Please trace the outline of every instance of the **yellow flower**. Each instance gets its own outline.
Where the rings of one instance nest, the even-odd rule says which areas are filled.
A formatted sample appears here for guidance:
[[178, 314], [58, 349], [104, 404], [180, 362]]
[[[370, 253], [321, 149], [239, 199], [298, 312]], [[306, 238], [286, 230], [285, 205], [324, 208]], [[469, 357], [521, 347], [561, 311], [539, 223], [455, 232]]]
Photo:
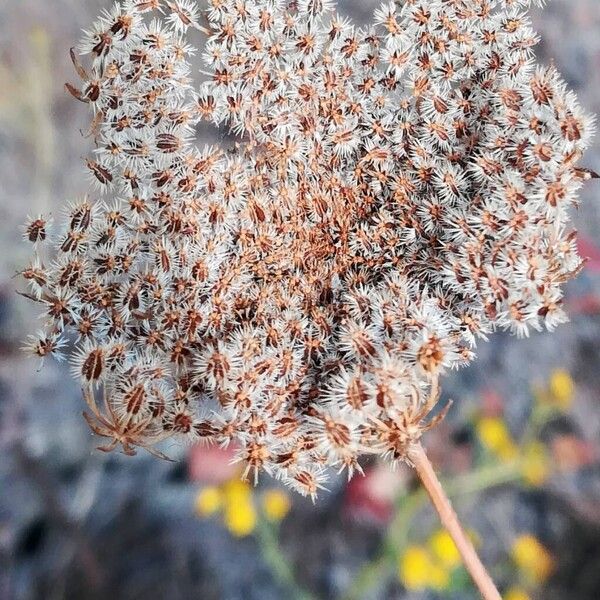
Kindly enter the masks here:
[[239, 499], [235, 501], [227, 503], [224, 515], [224, 523], [227, 529], [236, 537], [243, 537], [252, 533], [255, 528], [257, 519], [256, 512], [251, 497], [244, 499]]
[[399, 577], [404, 586], [409, 590], [422, 590], [428, 587], [430, 572], [432, 566], [432, 562], [429, 554], [426, 549], [420, 546], [409, 546], [401, 557], [399, 565]]
[[223, 495], [220, 489], [214, 486], [209, 486], [201, 490], [196, 497], [195, 506], [196, 513], [201, 517], [205, 517], [213, 515], [222, 507], [223, 501]]
[[436, 563], [430, 553], [422, 546], [413, 545], [408, 547], [400, 559], [399, 564], [398, 573], [400, 580], [406, 589], [415, 591], [430, 588], [438, 590], [446, 589], [450, 583], [450, 573], [441, 565]]
[[551, 466], [547, 455], [545, 446], [540, 442], [532, 442], [523, 449], [523, 454], [522, 475], [526, 482], [533, 486], [538, 487], [542, 485], [547, 479], [551, 471]]
[[248, 482], [235, 478], [230, 480], [223, 486], [224, 506], [224, 514], [223, 518], [225, 526], [234, 536], [243, 537], [252, 533], [256, 525], [257, 516], [254, 506], [252, 494], [252, 488]]
[[507, 593], [504, 600], [531, 600], [530, 597], [523, 589], [519, 588], [513, 587]]
[[248, 482], [241, 480], [237, 478], [233, 478], [223, 485], [223, 491], [226, 502], [236, 502], [248, 499], [252, 494], [252, 488]]
[[283, 490], [271, 489], [264, 493], [263, 500], [263, 508], [265, 515], [268, 520], [278, 522], [284, 519], [291, 507], [291, 503], [288, 495]]
[[549, 577], [554, 567], [554, 562], [552, 557], [545, 547], [532, 535], [526, 534], [517, 538], [513, 545], [511, 554], [514, 561], [518, 568], [528, 579], [537, 583], [542, 583]]
[[560, 409], [567, 410], [570, 408], [574, 394], [575, 386], [570, 374], [565, 369], [555, 369], [552, 373], [550, 379], [550, 391], [553, 397], [554, 401]]
[[498, 417], [483, 417], [478, 422], [476, 427], [479, 438], [483, 446], [504, 461], [509, 461], [513, 459], [517, 456], [518, 452], [517, 448], [503, 420]]
[[454, 542], [449, 534], [446, 530], [440, 529], [433, 534], [429, 540], [429, 546], [433, 554], [443, 566], [449, 569], [452, 569], [461, 563], [461, 559], [460, 554]]

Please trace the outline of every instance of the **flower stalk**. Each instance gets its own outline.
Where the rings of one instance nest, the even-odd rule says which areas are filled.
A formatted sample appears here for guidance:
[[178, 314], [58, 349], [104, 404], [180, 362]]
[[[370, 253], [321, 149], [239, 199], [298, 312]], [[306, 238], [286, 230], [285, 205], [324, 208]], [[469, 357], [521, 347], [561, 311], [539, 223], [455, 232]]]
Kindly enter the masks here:
[[501, 600], [501, 597], [494, 583], [477, 554], [472, 543], [466, 534], [449, 499], [442, 486], [425, 451], [420, 443], [414, 443], [408, 451], [408, 456], [427, 493], [439, 515], [441, 521], [455, 543], [465, 566], [479, 590], [484, 600]]

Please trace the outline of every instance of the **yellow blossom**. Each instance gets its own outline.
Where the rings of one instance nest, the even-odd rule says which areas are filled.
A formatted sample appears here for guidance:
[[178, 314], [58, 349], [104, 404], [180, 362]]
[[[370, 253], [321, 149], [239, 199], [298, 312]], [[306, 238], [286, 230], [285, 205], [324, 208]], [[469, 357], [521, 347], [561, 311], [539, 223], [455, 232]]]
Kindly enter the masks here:
[[554, 562], [552, 557], [545, 547], [532, 535], [526, 534], [517, 538], [513, 545], [511, 554], [514, 561], [521, 572], [529, 579], [537, 583], [542, 583], [548, 578], [554, 567]]
[[201, 517], [205, 517], [213, 515], [222, 507], [223, 501], [223, 495], [220, 489], [214, 486], [208, 486], [201, 490], [196, 497], [195, 506], [196, 513]]
[[405, 587], [409, 590], [421, 590], [429, 588], [440, 590], [446, 589], [450, 583], [450, 573], [441, 565], [436, 563], [431, 555], [425, 547], [414, 545], [408, 547], [400, 559], [398, 572], [400, 580]]
[[504, 461], [509, 461], [513, 459], [517, 456], [518, 452], [517, 448], [503, 420], [498, 417], [483, 417], [478, 422], [476, 427], [479, 438], [483, 446]]
[[556, 369], [551, 373], [549, 387], [554, 401], [559, 408], [563, 410], [567, 410], [570, 408], [574, 394], [575, 386], [570, 374], [565, 369]]
[[530, 597], [523, 589], [519, 588], [513, 587], [507, 593], [504, 600], [531, 600]]
[[282, 490], [273, 489], [266, 492], [263, 497], [263, 508], [265, 515], [268, 520], [277, 522], [283, 520], [288, 513], [291, 507], [291, 503], [288, 495]]
[[229, 502], [226, 506], [224, 514], [224, 523], [228, 530], [236, 537], [243, 537], [252, 533], [255, 528], [257, 519], [256, 512], [251, 497], [244, 499], [240, 498], [233, 502]]
[[522, 475], [526, 482], [531, 485], [537, 487], [541, 486], [547, 479], [551, 470], [550, 462], [547, 455], [545, 446], [540, 442], [532, 442], [523, 449]]
[[242, 501], [248, 499], [252, 493], [252, 488], [248, 482], [241, 480], [237, 478], [233, 478], [226, 483], [223, 488], [226, 503]]
[[409, 590], [420, 590], [428, 588], [430, 572], [432, 565], [431, 557], [424, 547], [418, 546], [409, 546], [401, 557], [399, 565], [399, 577], [403, 585]]
[[429, 540], [429, 546], [433, 554], [443, 566], [449, 569], [452, 569], [461, 563], [461, 559], [460, 554], [454, 542], [449, 534], [446, 530], [440, 529], [433, 534]]

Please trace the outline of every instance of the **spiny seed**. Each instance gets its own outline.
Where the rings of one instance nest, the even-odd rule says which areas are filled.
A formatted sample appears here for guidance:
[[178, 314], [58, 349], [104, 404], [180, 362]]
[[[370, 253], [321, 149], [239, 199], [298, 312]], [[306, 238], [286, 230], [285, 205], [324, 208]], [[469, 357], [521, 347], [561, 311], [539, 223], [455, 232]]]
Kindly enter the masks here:
[[81, 372], [85, 380], [89, 382], [98, 380], [102, 375], [104, 364], [104, 350], [101, 348], [97, 348], [92, 350], [85, 359], [82, 365]]
[[146, 392], [143, 385], [139, 384], [129, 391], [124, 396], [124, 402], [127, 414], [134, 416], [138, 414], [144, 404], [146, 397]]
[[106, 185], [113, 181], [113, 176], [107, 168], [96, 162], [88, 159], [87, 158], [86, 163], [88, 167], [96, 178], [101, 184]]
[[47, 228], [47, 221], [39, 217], [27, 225], [26, 233], [27, 237], [30, 242], [35, 243], [45, 240], [47, 235], [46, 226]]

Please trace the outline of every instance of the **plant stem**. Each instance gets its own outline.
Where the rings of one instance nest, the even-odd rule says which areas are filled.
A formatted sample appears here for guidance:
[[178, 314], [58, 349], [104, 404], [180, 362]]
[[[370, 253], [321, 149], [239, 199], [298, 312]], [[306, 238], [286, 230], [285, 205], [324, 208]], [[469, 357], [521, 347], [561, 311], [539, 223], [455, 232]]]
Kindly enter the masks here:
[[445, 492], [421, 444], [416, 442], [410, 449], [408, 455], [439, 516], [442, 523], [454, 541], [466, 567], [484, 600], [501, 600], [501, 596], [483, 564], [480, 560], [470, 540], [461, 525], [448, 497]]
[[273, 528], [273, 526], [264, 519], [260, 518], [257, 523], [256, 533], [264, 559], [271, 570], [275, 578], [287, 591], [289, 595], [288, 597], [294, 600], [316, 600], [314, 596], [300, 586], [296, 580], [294, 574], [292, 567], [286, 558], [279, 544], [277, 535]]

